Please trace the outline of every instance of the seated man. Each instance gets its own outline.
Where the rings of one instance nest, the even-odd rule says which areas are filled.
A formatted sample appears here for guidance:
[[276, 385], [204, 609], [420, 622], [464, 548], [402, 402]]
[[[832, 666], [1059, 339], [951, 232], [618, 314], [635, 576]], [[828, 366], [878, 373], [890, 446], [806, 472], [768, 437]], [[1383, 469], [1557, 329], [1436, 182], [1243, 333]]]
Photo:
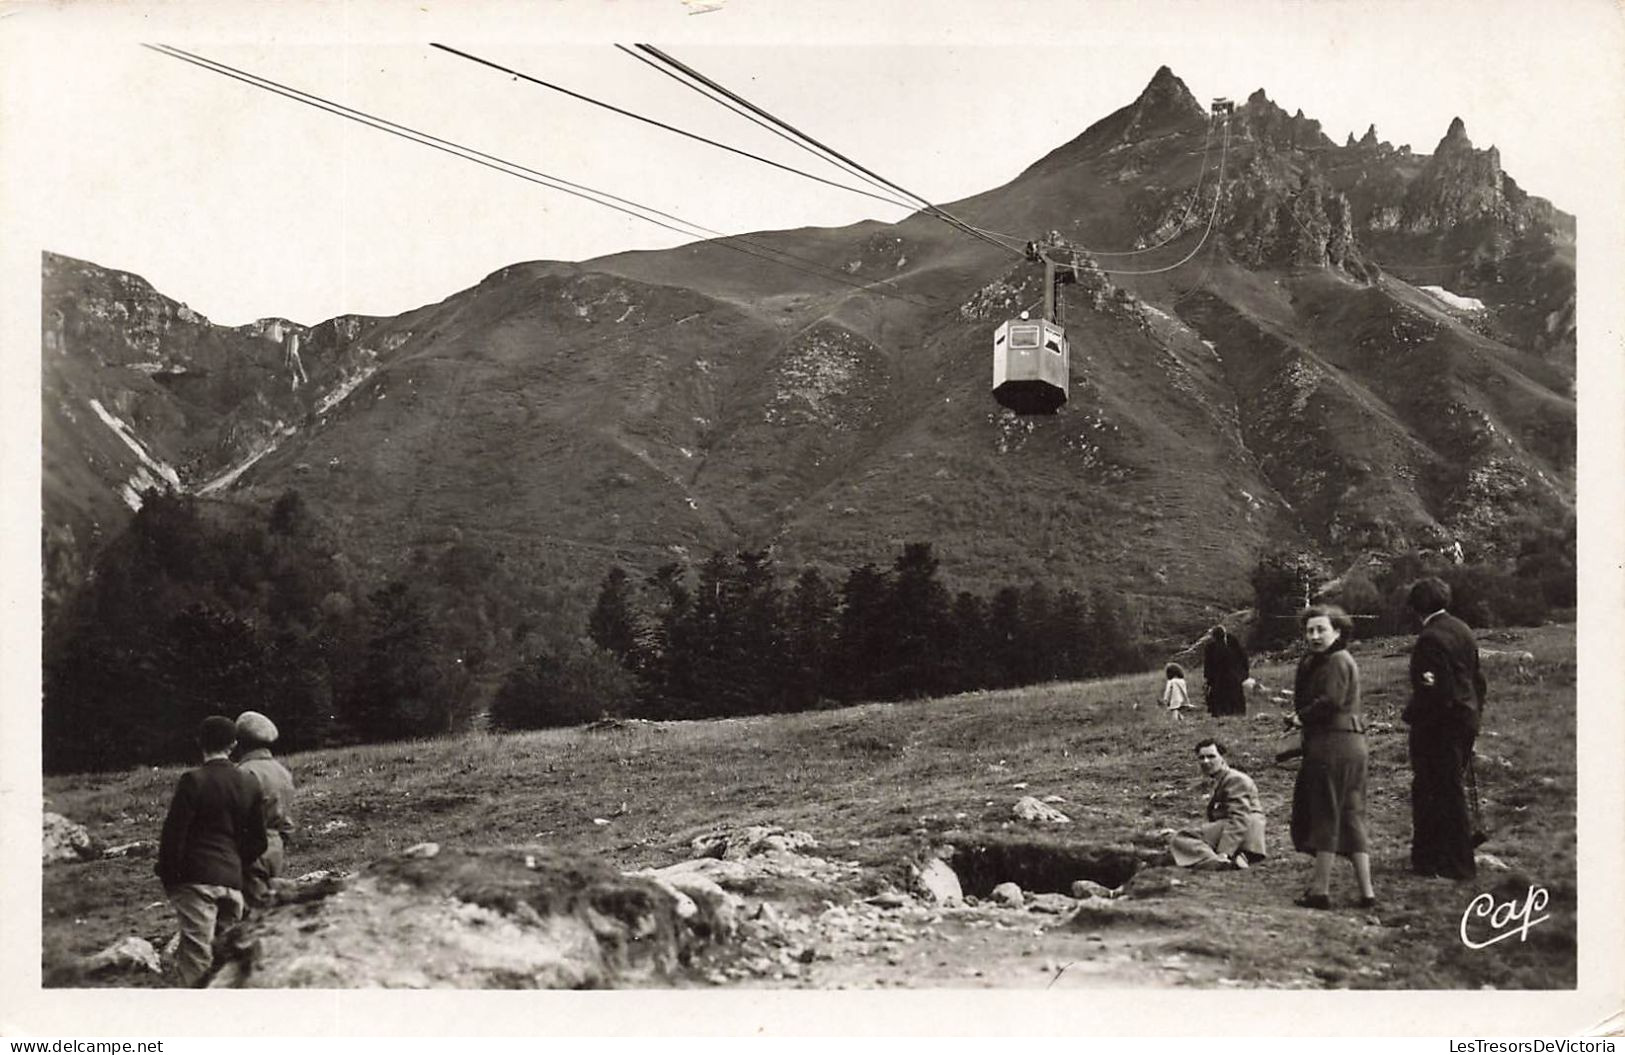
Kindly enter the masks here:
[[1180, 831], [1169, 836], [1169, 849], [1176, 865], [1208, 869], [1247, 868], [1251, 862], [1265, 858], [1264, 816], [1253, 779], [1228, 765], [1223, 745], [1208, 737], [1197, 744], [1196, 753], [1203, 774], [1215, 780], [1206, 811], [1207, 822], [1200, 829]]

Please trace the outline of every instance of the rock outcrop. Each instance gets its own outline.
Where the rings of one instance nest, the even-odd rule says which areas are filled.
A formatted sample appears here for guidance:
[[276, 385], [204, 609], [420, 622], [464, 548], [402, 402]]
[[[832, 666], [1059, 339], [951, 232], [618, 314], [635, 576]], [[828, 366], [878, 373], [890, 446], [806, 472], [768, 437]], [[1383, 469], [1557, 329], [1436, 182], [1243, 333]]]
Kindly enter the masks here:
[[43, 818], [43, 863], [48, 863], [91, 859], [99, 856], [99, 850], [86, 828], [58, 814], [47, 811]]
[[671, 983], [691, 967], [697, 953], [728, 932], [719, 901], [701, 896], [680, 901], [668, 883], [619, 873], [601, 862], [569, 857], [540, 848], [466, 850], [425, 846], [381, 859], [350, 878], [315, 885], [227, 935], [210, 987], [297, 988], [590, 988]]
[[1431, 233], [1470, 223], [1488, 221], [1516, 230], [1524, 220], [1510, 209], [1504, 185], [1499, 153], [1493, 146], [1485, 150], [1475, 149], [1466, 132], [1464, 122], [1457, 116], [1431, 157], [1407, 191], [1400, 228], [1407, 233]]

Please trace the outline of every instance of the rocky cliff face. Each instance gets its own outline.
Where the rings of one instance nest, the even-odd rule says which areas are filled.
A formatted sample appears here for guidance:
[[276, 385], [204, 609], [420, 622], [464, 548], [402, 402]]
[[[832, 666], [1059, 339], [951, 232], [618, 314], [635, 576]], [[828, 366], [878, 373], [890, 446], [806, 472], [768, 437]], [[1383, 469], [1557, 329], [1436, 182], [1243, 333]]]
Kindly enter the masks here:
[[1512, 210], [1505, 193], [1499, 154], [1495, 147], [1476, 151], [1467, 135], [1464, 124], [1459, 117], [1453, 120], [1446, 134], [1408, 189], [1401, 214], [1401, 230], [1410, 233], [1429, 233], [1471, 223], [1488, 222], [1503, 226], [1516, 233], [1528, 218]]
[[47, 252], [42, 261], [42, 383], [45, 481], [43, 492], [48, 604], [83, 573], [86, 555], [115, 533], [153, 488], [208, 492], [323, 413], [394, 339], [388, 336], [376, 350], [357, 340], [375, 321], [350, 315], [311, 328], [280, 319], [263, 319], [243, 327], [219, 327], [184, 304], [160, 294], [141, 277]]

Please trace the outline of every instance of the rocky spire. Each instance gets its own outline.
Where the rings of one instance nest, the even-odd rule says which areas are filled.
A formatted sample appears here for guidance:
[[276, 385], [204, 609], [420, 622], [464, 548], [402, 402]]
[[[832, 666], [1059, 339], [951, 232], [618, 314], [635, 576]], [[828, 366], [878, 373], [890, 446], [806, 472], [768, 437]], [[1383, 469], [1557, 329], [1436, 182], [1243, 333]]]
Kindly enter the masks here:
[[1401, 228], [1410, 233], [1445, 230], [1463, 223], [1482, 220], [1511, 224], [1512, 218], [1505, 194], [1498, 150], [1493, 147], [1486, 150], [1475, 150], [1460, 117], [1456, 117], [1425, 167], [1407, 189]]
[[1153, 115], [1183, 116], [1188, 113], [1204, 114], [1205, 110], [1195, 98], [1181, 79], [1174, 74], [1168, 66], [1162, 65], [1156, 72], [1131, 107], [1143, 120]]
[[1467, 134], [1463, 120], [1457, 115], [1452, 121], [1444, 137], [1439, 144], [1435, 153], [1449, 151], [1453, 152], [1470, 151], [1474, 148]]
[[1362, 147], [1373, 147], [1377, 146], [1379, 142], [1375, 128], [1374, 123], [1369, 125], [1366, 132], [1359, 142]]

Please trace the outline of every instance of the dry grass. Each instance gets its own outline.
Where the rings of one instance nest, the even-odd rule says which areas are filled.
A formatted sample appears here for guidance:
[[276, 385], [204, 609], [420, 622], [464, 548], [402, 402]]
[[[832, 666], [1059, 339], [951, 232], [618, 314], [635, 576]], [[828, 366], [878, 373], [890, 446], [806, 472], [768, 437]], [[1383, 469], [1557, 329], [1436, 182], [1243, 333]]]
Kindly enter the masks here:
[[[1476, 885], [1418, 879], [1407, 873], [1409, 777], [1398, 710], [1405, 696], [1405, 640], [1358, 644], [1372, 734], [1370, 816], [1379, 910], [1310, 913], [1292, 906], [1308, 867], [1285, 843], [1293, 773], [1271, 763], [1282, 742], [1274, 719], [1172, 721], [1154, 708], [1157, 674], [772, 717], [630, 726], [610, 731], [559, 730], [317, 751], [286, 758], [299, 783], [299, 834], [290, 852], [292, 872], [355, 868], [382, 854], [426, 840], [465, 846], [541, 843], [602, 857], [624, 868], [661, 864], [687, 856], [688, 840], [717, 824], [771, 823], [813, 832], [828, 856], [861, 861], [880, 878], [900, 880], [904, 860], [935, 837], [954, 830], [999, 831], [1018, 796], [1059, 794], [1074, 822], [1064, 836], [1086, 846], [1123, 845], [1151, 830], [1197, 819], [1205, 790], [1190, 751], [1198, 737], [1216, 733], [1231, 746], [1232, 762], [1255, 776], [1269, 817], [1272, 859], [1246, 873], [1193, 874], [1135, 910], [1154, 917], [1138, 955], [1181, 965], [1188, 982], [1281, 986], [1549, 988], [1575, 984], [1575, 676], [1573, 627], [1508, 632], [1492, 647], [1530, 649], [1538, 658], [1533, 681], [1495, 680], [1478, 763], [1492, 852], [1509, 870], [1484, 869]], [[44, 877], [44, 965], [49, 970], [131, 933], [162, 940], [172, 921], [147, 857], [50, 866]], [[177, 769], [47, 779], [51, 807], [86, 825], [106, 844], [155, 839]], [[1481, 889], [1519, 894], [1531, 882], [1551, 891], [1553, 919], [1518, 941], [1471, 952], [1456, 937], [1461, 911]], [[1333, 901], [1352, 902], [1352, 878], [1342, 868], [1334, 874]], [[1273, 665], [1258, 672], [1269, 686], [1285, 683], [1290, 669]]]

